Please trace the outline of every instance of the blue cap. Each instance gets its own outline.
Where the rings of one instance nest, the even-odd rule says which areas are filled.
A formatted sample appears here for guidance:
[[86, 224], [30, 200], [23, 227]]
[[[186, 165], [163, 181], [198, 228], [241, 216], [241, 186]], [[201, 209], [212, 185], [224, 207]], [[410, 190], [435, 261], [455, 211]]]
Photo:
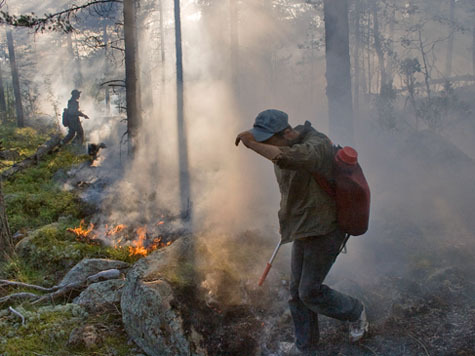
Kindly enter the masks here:
[[256, 141], [261, 142], [265, 141], [270, 138], [275, 134], [284, 130], [289, 127], [288, 120], [288, 116], [285, 112], [278, 110], [274, 109], [270, 109], [259, 113], [255, 120], [254, 126], [250, 131], [253, 135]]

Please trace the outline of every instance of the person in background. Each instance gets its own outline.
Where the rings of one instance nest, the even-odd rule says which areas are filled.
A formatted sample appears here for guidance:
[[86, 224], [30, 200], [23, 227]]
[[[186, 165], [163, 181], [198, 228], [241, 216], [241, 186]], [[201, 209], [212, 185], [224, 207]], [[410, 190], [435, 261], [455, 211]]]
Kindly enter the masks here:
[[67, 124], [68, 130], [68, 134], [62, 139], [60, 144], [63, 145], [69, 143], [74, 137], [76, 142], [80, 145], [84, 145], [84, 131], [79, 117], [83, 117], [86, 119], [90, 119], [87, 115], [83, 113], [79, 110], [79, 100], [81, 93], [79, 90], [75, 89], [71, 93], [71, 97], [68, 102], [67, 108], [63, 114], [63, 115], [67, 115], [67, 120], [63, 120], [63, 124]]

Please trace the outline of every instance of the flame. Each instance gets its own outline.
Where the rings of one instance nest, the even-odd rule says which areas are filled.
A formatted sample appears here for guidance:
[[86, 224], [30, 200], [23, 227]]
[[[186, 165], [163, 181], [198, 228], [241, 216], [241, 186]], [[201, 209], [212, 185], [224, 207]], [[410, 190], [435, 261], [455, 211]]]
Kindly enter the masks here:
[[[100, 229], [101, 240], [105, 240], [115, 248], [117, 249], [124, 248], [128, 248], [130, 256], [136, 255], [141, 256], [145, 256], [157, 249], [168, 246], [172, 243], [171, 241], [165, 242], [163, 241], [161, 236], [153, 238], [150, 242], [150, 237], [147, 233], [147, 228], [144, 226], [140, 227], [135, 230], [136, 235], [134, 240], [130, 242], [130, 240], [127, 236], [127, 234], [121, 234], [117, 236], [118, 233], [127, 231], [127, 226], [123, 224], [120, 224], [115, 226], [109, 227], [109, 225], [105, 225], [105, 229]], [[79, 240], [84, 240], [88, 242], [99, 241], [98, 233], [93, 231], [94, 229], [94, 224], [90, 223], [88, 228], [83, 220], [82, 220], [79, 227], [75, 228], [68, 228], [67, 230], [75, 234]], [[164, 224], [164, 221], [160, 221], [156, 226]]]
[[74, 233], [77, 237], [78, 239], [89, 240], [95, 239], [95, 234], [91, 234], [94, 228], [94, 224], [90, 223], [88, 228], [87, 229], [85, 223], [84, 219], [80, 221], [80, 226], [76, 228], [68, 228], [67, 231]]
[[107, 224], [106, 227], [106, 235], [109, 236], [114, 235], [126, 229], [127, 227], [127, 226], [123, 224], [120, 224], [115, 227], [109, 230]]
[[129, 246], [129, 254], [130, 256], [135, 255], [140, 255], [145, 256], [148, 254], [148, 250], [144, 247], [144, 241], [146, 240], [147, 232], [145, 227], [139, 227], [138, 229], [137, 227], [137, 232], [138, 238], [134, 241], [132, 242], [132, 246]]

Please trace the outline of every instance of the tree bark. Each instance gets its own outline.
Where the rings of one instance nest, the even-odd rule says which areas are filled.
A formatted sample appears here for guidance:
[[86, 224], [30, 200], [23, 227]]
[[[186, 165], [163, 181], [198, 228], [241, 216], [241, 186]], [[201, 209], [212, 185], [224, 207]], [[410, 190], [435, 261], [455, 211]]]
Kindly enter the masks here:
[[0, 119], [4, 125], [5, 123], [6, 125], [7, 115], [7, 110], [5, 97], [5, 93], [3, 81], [3, 79], [2, 68], [0, 64]]
[[123, 4], [124, 26], [125, 58], [126, 89], [127, 121], [128, 143], [128, 153], [131, 158], [136, 151], [138, 143], [138, 138], [139, 128], [141, 124], [140, 105], [138, 94], [137, 56], [136, 12], [135, 9], [135, 2], [132, 0], [124, 0]]
[[454, 25], [455, 17], [455, 0], [450, 0], [449, 19], [449, 33], [447, 49], [446, 60], [445, 76], [450, 77], [452, 73], [453, 53], [455, 37]]
[[354, 76], [355, 80], [354, 87], [354, 105], [355, 117], [359, 117], [359, 113], [360, 83], [360, 58], [361, 36], [361, 26], [360, 22], [361, 14], [361, 0], [356, 0], [355, 9], [355, 17], [354, 21], [355, 31], [355, 42], [353, 55], [354, 69]]
[[235, 93], [239, 95], [239, 44], [238, 21], [238, 4], [237, 0], [230, 0], [230, 43], [231, 83], [234, 89], [235, 89]]
[[384, 58], [384, 53], [382, 47], [381, 38], [381, 34], [379, 28], [378, 11], [378, 7], [377, 3], [373, 3], [373, 25], [374, 45], [378, 60], [380, 76], [380, 80], [379, 93], [382, 89], [386, 82], [386, 76]]
[[[473, 16], [472, 33], [472, 69], [473, 73], [471, 74], [475, 75], [475, 16]], [[475, 13], [475, 6], [473, 10]]]
[[347, 0], [324, 0], [325, 31], [326, 51], [326, 66], [327, 92], [329, 112], [329, 122], [330, 134], [334, 141], [346, 145], [354, 145], [354, 139], [353, 116], [351, 85], [349, 45], [348, 6]]
[[24, 116], [21, 95], [18, 71], [15, 54], [13, 38], [11, 30], [7, 30], [7, 37], [9, 56], [10, 63], [11, 67], [13, 88], [14, 89], [15, 103], [16, 112], [17, 120], [17, 127], [24, 127]]
[[4, 200], [1, 179], [0, 180], [0, 262], [4, 262], [13, 252], [14, 248], [11, 234], [6, 213], [5, 205]]
[[[109, 39], [107, 29], [107, 24], [106, 19], [104, 19], [103, 27], [103, 31], [104, 53], [104, 72], [106, 79], [107, 80], [109, 72], [109, 67], [107, 63], [107, 58], [109, 47], [109, 42], [108, 44]], [[110, 113], [110, 90], [109, 85], [105, 85], [104, 89], [105, 91], [105, 98], [106, 114], [109, 115]]]
[[182, 41], [181, 36], [181, 25], [180, 0], [174, 0], [175, 32], [176, 62], [176, 74], [177, 96], [177, 117], [178, 139], [179, 165], [179, 174], [181, 201], [181, 213], [183, 218], [191, 218], [191, 202], [190, 187], [189, 166], [187, 140], [187, 135], [184, 114], [184, 90], [183, 67]]

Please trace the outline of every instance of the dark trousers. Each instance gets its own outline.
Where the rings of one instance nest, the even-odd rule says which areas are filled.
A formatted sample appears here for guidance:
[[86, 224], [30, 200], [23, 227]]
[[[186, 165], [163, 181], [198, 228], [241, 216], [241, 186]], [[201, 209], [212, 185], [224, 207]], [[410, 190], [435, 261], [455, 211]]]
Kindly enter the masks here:
[[291, 261], [291, 272], [290, 297], [289, 304], [295, 328], [296, 342], [297, 347], [302, 351], [313, 350], [317, 348], [319, 340], [318, 314], [346, 321], [356, 321], [360, 316], [363, 306], [359, 300], [336, 291], [323, 284], [325, 278], [339, 253], [345, 234], [338, 230], [326, 235], [299, 239], [293, 241]]
[[77, 144], [82, 145], [84, 142], [84, 132], [81, 124], [79, 120], [76, 120], [79, 122], [71, 124], [68, 128], [68, 133], [64, 138], [63, 140], [64, 144], [65, 144], [72, 140], [75, 135], [75, 140]]

